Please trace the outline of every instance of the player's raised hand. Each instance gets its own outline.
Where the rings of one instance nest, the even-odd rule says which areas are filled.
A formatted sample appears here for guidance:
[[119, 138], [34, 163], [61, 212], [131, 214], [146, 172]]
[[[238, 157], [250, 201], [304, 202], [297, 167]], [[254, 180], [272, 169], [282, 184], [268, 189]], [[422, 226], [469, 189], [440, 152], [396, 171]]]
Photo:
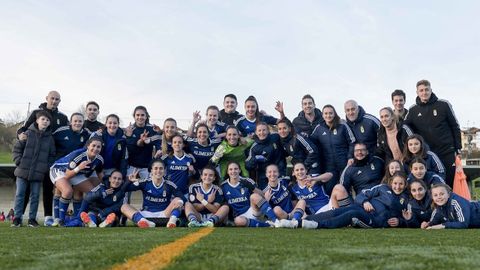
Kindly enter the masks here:
[[215, 199], [217, 191], [215, 188], [209, 196], [208, 195], [208, 200], [206, 200], [210, 203], [213, 203]]
[[196, 199], [200, 202], [202, 202], [204, 199], [204, 195], [201, 191], [199, 187], [196, 191]]
[[132, 136], [133, 132], [133, 126], [131, 122], [130, 122], [128, 126], [125, 129], [124, 127], [125, 136], [130, 137]]

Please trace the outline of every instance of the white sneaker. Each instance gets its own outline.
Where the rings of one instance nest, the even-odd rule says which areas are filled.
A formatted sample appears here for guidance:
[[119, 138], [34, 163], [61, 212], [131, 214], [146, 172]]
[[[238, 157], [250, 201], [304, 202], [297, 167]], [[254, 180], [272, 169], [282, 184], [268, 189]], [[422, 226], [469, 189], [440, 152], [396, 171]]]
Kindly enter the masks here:
[[48, 226], [48, 227], [52, 226], [52, 225], [54, 222], [54, 218], [51, 216], [45, 216], [44, 222], [44, 226]]
[[308, 220], [303, 219], [302, 222], [302, 228], [307, 229], [317, 229], [318, 225], [318, 223], [314, 221]]
[[298, 220], [295, 219], [291, 220], [286, 219], [282, 219], [280, 220], [276, 220], [278, 221], [278, 225], [276, 222], [275, 227], [278, 228], [291, 228], [293, 229], [298, 227]]
[[61, 226], [61, 220], [59, 218], [55, 218], [52, 224], [50, 225], [53, 227], [57, 227]]

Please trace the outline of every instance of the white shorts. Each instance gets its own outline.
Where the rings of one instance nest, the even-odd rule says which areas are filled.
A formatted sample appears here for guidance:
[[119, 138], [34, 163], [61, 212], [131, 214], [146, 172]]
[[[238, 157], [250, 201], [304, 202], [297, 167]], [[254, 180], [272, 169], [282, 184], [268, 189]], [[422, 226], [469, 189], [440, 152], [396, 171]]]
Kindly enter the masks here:
[[148, 218], [166, 218], [165, 211], [153, 212], [148, 211], [144, 210], [145, 211], [140, 211], [140, 213], [143, 217]]
[[[98, 177], [96, 173], [97, 172], [93, 172], [91, 176], [89, 177], [83, 174], [78, 174], [73, 177], [69, 179], [70, 184], [73, 186], [77, 185], [87, 180], [91, 177]], [[65, 177], [66, 173], [67, 172], [56, 168], [52, 168], [51, 170], [50, 168], [50, 178], [51, 182], [55, 185], [56, 181], [60, 179]]]
[[244, 217], [250, 219], [258, 220], [261, 216], [262, 214], [251, 207], [247, 210], [247, 211], [237, 216], [242, 217]]
[[149, 176], [148, 168], [138, 168], [133, 166], [129, 166], [127, 170], [127, 177], [132, 174], [133, 174], [134, 170], [136, 170], [138, 171], [138, 175], [140, 178], [141, 179], [147, 179]]
[[329, 211], [334, 209], [332, 205], [331, 199], [328, 204], [325, 205], [318, 210], [317, 211], [315, 214], [316, 214]]

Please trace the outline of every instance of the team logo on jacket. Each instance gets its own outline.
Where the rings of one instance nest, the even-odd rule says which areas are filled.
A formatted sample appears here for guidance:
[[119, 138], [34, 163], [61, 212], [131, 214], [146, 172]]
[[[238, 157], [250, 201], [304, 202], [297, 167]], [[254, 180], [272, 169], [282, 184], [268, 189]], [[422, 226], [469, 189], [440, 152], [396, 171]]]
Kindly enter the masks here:
[[400, 204], [402, 204], [403, 205], [405, 201], [405, 199], [403, 198], [400, 199]]
[[60, 125], [60, 119], [57, 119], [57, 125]]
[[69, 137], [67, 136], [63, 138], [65, 139], [63, 140], [69, 140]]
[[437, 110], [435, 108], [433, 111], [433, 115], [436, 116], [437, 116]]
[[327, 135], [325, 131], [324, 131], [322, 135], [324, 136]]
[[293, 152], [294, 151], [293, 146], [294, 145], [290, 145], [290, 151]]
[[366, 132], [365, 131], [364, 127], [363, 126], [362, 124], [360, 127], [361, 134], [362, 133]]
[[417, 117], [421, 117], [422, 115], [420, 112], [417, 116]]
[[118, 196], [114, 195], [112, 200], [114, 201], [112, 202], [116, 202], [117, 201], [117, 197]]
[[240, 191], [243, 196], [245, 192], [244, 188], [240, 188], [242, 189]]
[[84, 137], [81, 137], [80, 139], [80, 143], [81, 141], [83, 144], [84, 140]]
[[334, 135], [337, 135], [337, 129], [334, 129], [333, 132]]
[[190, 201], [193, 202], [195, 201], [195, 197], [192, 193], [190, 196]]
[[120, 145], [117, 146], [118, 151], [121, 151], [122, 150], [122, 146]]
[[69, 165], [70, 168], [74, 168], [78, 165], [73, 161], [71, 161]]
[[371, 164], [371, 169], [374, 170], [375, 170], [375, 165], [373, 164]]

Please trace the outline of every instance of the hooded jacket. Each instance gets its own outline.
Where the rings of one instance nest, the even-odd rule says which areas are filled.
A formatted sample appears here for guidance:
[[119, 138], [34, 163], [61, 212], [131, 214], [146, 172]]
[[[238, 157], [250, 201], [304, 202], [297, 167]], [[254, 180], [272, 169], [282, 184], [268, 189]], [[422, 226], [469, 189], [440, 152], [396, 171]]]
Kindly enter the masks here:
[[27, 138], [26, 140], [17, 140], [14, 146], [13, 153], [13, 160], [17, 167], [14, 172], [14, 176], [30, 181], [42, 181], [45, 175], [49, 170], [50, 165], [55, 161], [55, 144], [50, 129], [48, 128], [44, 131], [40, 131], [35, 123], [32, 123], [26, 132]]
[[408, 113], [405, 117], [404, 123], [410, 126], [413, 131], [423, 137], [430, 147], [432, 151], [441, 156], [451, 153], [458, 152], [461, 150], [461, 133], [458, 122], [454, 114], [451, 104], [447, 100], [438, 99], [436, 95], [432, 92], [430, 99], [425, 103], [421, 102], [419, 97], [416, 98], [416, 104], [411, 106]]
[[307, 138], [311, 135], [314, 129], [319, 123], [324, 122], [324, 120], [322, 116], [322, 112], [317, 108], [315, 108], [314, 111], [314, 118], [313, 122], [310, 122], [310, 121], [306, 119], [304, 111], [300, 111], [297, 117], [292, 122], [295, 132]]
[[354, 134], [357, 142], [364, 143], [367, 147], [369, 153], [374, 154], [377, 143], [377, 134], [380, 127], [380, 121], [374, 116], [365, 112], [365, 111], [360, 105], [358, 108], [359, 112], [357, 117], [354, 121], [346, 120], [348, 125]]

